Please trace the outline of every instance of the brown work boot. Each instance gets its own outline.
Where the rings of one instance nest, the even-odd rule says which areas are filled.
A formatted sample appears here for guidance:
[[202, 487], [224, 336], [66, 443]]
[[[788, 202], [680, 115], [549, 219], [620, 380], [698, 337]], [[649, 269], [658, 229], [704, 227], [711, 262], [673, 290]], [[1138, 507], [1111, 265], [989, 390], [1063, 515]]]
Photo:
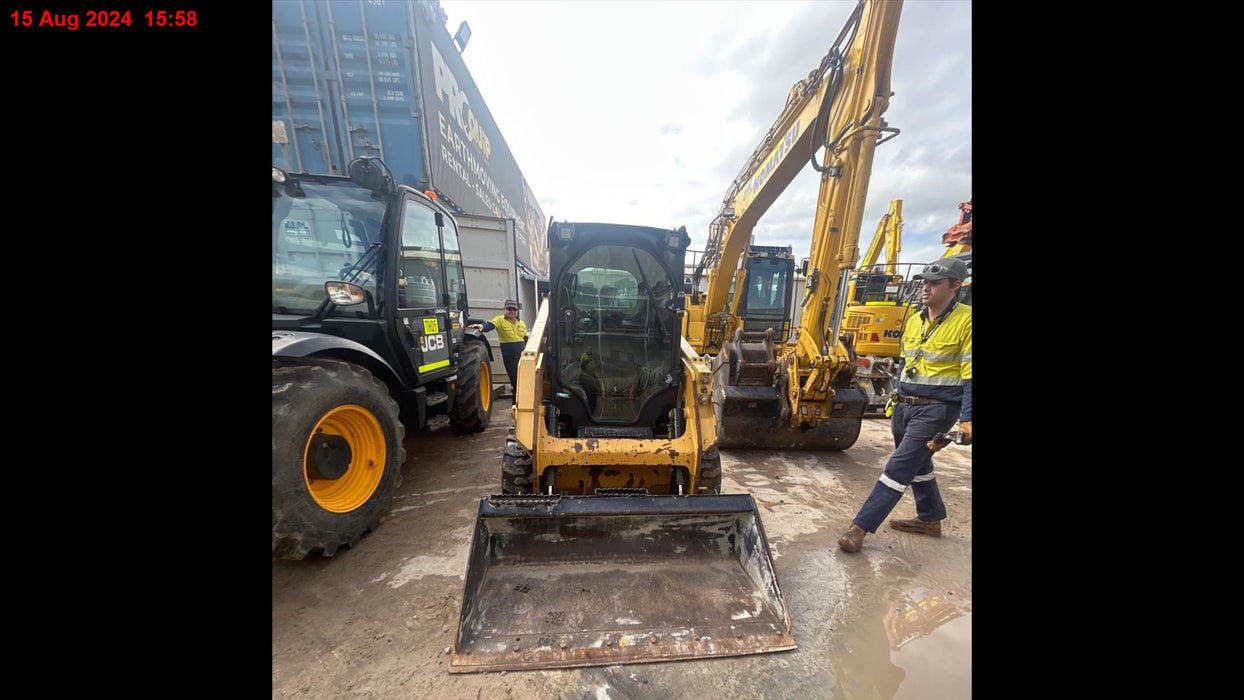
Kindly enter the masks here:
[[850, 553], [858, 552], [867, 533], [864, 529], [853, 523], [847, 531], [842, 534], [838, 540], [838, 544], [841, 549]]
[[941, 537], [941, 521], [925, 521], [918, 519], [893, 519], [889, 521], [890, 528], [898, 531], [937, 537]]

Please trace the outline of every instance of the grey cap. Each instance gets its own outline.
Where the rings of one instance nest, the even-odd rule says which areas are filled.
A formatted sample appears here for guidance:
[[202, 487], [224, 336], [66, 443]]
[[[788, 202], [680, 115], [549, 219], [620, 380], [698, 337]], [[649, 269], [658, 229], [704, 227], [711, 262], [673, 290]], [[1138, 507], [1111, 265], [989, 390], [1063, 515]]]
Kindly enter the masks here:
[[963, 281], [967, 275], [967, 266], [961, 259], [951, 257], [941, 259], [925, 266], [921, 272], [913, 275], [913, 279], [934, 281], [944, 279], [952, 279]]
[[519, 304], [515, 301], [511, 299], [506, 299], [503, 304], [503, 308], [511, 308], [519, 309]]

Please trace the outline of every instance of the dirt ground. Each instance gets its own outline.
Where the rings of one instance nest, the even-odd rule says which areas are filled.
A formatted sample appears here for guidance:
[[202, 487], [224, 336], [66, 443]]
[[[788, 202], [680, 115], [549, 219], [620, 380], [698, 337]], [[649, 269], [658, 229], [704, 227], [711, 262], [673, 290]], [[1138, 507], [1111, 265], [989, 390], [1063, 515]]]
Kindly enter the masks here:
[[[839, 551], [835, 542], [880, 475], [893, 444], [888, 419], [866, 419], [858, 443], [843, 452], [784, 452], [723, 450], [723, 493], [751, 493], [759, 506], [798, 649], [749, 656], [560, 670], [451, 674], [446, 670], [458, 620], [469, 545], [479, 499], [499, 490], [501, 450], [510, 419], [508, 399], [496, 405], [492, 426], [483, 433], [461, 437], [447, 430], [407, 438], [408, 459], [392, 510], [379, 529], [336, 557], [298, 562], [272, 561], [272, 698], [557, 698], [776, 698], [963, 699], [972, 697], [971, 448], [952, 445], [935, 456], [938, 480], [949, 514], [940, 539], [903, 534], [881, 527], [855, 555]], [[891, 517], [914, 517], [914, 503], [907, 493]]]

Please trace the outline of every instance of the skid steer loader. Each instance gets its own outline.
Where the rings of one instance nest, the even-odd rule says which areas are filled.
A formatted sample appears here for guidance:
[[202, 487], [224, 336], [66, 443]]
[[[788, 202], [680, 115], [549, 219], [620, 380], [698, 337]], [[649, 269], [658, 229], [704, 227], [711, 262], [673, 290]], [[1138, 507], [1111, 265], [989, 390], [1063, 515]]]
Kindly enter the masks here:
[[689, 238], [684, 228], [676, 230], [603, 223], [550, 224], [550, 295], [541, 306], [519, 365], [513, 427], [502, 454], [501, 494], [480, 498], [450, 668], [451, 673], [589, 666], [761, 653], [794, 649], [791, 622], [756, 505], [749, 494], [721, 494], [722, 475], [708, 366], [682, 337], [683, 265]]

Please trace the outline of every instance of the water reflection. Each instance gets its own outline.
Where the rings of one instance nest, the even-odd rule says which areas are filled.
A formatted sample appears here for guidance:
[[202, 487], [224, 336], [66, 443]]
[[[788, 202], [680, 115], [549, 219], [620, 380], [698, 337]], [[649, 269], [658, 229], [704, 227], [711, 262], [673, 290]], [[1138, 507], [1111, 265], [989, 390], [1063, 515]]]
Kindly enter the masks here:
[[963, 616], [966, 612], [953, 601], [953, 594], [926, 595], [913, 603], [905, 600], [889, 609], [884, 618], [884, 625], [891, 649], [896, 651], [912, 640], [926, 636], [939, 626], [953, 619]]
[[926, 593], [917, 599], [905, 597], [887, 611], [883, 623], [891, 651], [890, 660], [905, 671], [904, 683], [893, 696], [891, 700], [962, 700], [971, 697], [971, 599], [963, 595], [962, 590], [934, 593]]

